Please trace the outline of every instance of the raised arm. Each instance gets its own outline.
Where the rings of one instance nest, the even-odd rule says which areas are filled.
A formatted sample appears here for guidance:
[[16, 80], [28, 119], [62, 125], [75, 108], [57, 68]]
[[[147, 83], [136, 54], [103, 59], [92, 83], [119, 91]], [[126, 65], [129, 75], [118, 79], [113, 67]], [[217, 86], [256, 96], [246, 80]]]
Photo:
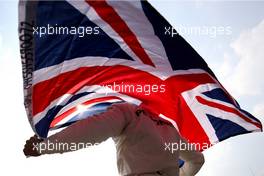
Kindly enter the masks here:
[[[130, 109], [126, 107], [130, 104], [116, 104], [118, 105], [113, 105], [108, 108], [106, 112], [95, 115], [85, 119], [79, 121], [73, 124], [61, 131], [49, 137], [40, 143], [39, 144], [39, 150], [41, 147], [41, 154], [45, 154], [60, 153], [71, 151], [71, 150], [68, 146], [75, 144], [89, 144], [94, 145], [92, 144], [100, 143], [110, 137], [114, 137], [119, 135], [129, 122], [129, 116], [127, 115], [129, 110]], [[56, 147], [52, 150], [48, 150], [47, 146], [52, 143], [55, 144], [62, 146], [60, 148]], [[29, 148], [30, 146], [25, 145], [24, 153], [26, 154], [25, 149], [30, 150]], [[78, 147], [82, 148], [86, 145], [80, 145]]]

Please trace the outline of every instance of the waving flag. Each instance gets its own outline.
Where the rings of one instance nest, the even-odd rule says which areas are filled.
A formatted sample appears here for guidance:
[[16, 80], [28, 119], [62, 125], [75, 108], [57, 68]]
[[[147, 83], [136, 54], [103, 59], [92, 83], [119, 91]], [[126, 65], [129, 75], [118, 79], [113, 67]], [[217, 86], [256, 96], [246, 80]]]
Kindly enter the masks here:
[[125, 101], [145, 107], [162, 118], [171, 122], [181, 135], [191, 142], [211, 145], [233, 136], [262, 130], [262, 126], [259, 120], [240, 108], [238, 104], [219, 82], [205, 62], [193, 48], [179, 35], [168, 35], [172, 26], [146, 1], [103, 1], [20, 1], [19, 8], [19, 25], [20, 43], [23, 72], [25, 96], [25, 105], [32, 128], [40, 137], [47, 137], [52, 130], [56, 130], [97, 113], [105, 111], [111, 104]]

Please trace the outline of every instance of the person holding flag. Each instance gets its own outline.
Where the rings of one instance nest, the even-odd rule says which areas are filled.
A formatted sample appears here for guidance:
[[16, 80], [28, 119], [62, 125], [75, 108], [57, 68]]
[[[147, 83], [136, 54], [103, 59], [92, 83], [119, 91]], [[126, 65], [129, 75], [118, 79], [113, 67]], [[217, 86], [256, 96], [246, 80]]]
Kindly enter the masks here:
[[[24, 150], [26, 156], [37, 156], [48, 153], [60, 153], [72, 150], [56, 148], [50, 151], [44, 147], [51, 143], [87, 143], [95, 144], [112, 137], [116, 143], [119, 173], [123, 175], [195, 175], [199, 170], [204, 162], [204, 158], [201, 152], [205, 149], [228, 138], [242, 134], [262, 131], [262, 125], [259, 120], [241, 108], [237, 102], [220, 83], [215, 75], [203, 59], [177, 32], [162, 15], [153, 8], [149, 2], [142, 0], [112, 1], [108, 0], [92, 1], [88, 0], [80, 1], [28, 1], [20, 0], [19, 5], [19, 34], [24, 86], [24, 102], [30, 124], [36, 135], [27, 141]], [[147, 93], [143, 91], [126, 91], [127, 89], [116, 90], [112, 89], [116, 85], [150, 88]], [[172, 146], [182, 144], [200, 146], [199, 149], [191, 148], [167, 150]], [[179, 171], [178, 158], [185, 162]]]
[[[62, 153], [71, 151], [69, 146], [73, 144], [83, 143], [88, 144], [95, 144], [100, 143], [112, 136], [116, 146], [117, 156], [117, 164], [120, 175], [125, 176], [154, 176], [158, 175], [171, 176], [194, 176], [200, 169], [204, 162], [203, 154], [190, 146], [183, 149], [180, 148], [180, 141], [187, 144], [187, 141], [181, 138], [177, 131], [170, 122], [160, 119], [149, 112], [135, 105], [127, 103], [118, 103], [109, 107], [107, 111], [79, 121], [65, 129], [43, 140], [38, 139], [35, 135], [27, 141], [25, 145], [24, 152], [25, 156], [39, 156], [45, 154]], [[178, 164], [179, 158], [185, 161], [179, 172], [179, 166]], [[58, 147], [50, 149], [47, 147], [51, 144]], [[167, 148], [170, 143], [175, 148]], [[61, 145], [56, 145], [57, 143]]]

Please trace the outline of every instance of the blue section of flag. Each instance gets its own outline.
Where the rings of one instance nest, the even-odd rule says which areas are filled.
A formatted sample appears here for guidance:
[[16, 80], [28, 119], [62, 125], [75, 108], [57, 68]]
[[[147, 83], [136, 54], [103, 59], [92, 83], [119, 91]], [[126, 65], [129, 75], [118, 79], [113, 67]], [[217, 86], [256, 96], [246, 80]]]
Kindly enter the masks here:
[[235, 135], [248, 133], [250, 131], [248, 131], [239, 125], [229, 120], [222, 119], [214, 116], [212, 115], [207, 114], [207, 116], [209, 120], [214, 128], [216, 132], [216, 135], [220, 141], [221, 141], [230, 137], [230, 134]]
[[[61, 63], [66, 60], [74, 59], [79, 57], [92, 56], [114, 58], [120, 58], [124, 59], [133, 60], [130, 56], [121, 49], [119, 45], [102, 30], [99, 28], [99, 35], [84, 35], [84, 37], [80, 37], [77, 35], [43, 35], [41, 38], [40, 35], [35, 34], [35, 70]], [[51, 26], [66, 27], [70, 28], [73, 27], [77, 28], [81, 26], [82, 27], [92, 27], [93, 29], [98, 26], [93, 23], [85, 16], [67, 2], [65, 1], [40, 1], [38, 5], [37, 14], [37, 27], [47, 27], [48, 23]]]
[[64, 107], [82, 97], [90, 94], [94, 92], [82, 92], [84, 93], [80, 93], [73, 96], [63, 105], [58, 105], [54, 106], [48, 110], [46, 114], [35, 126], [37, 133], [42, 137], [47, 137], [47, 136], [49, 129], [50, 124], [54, 118], [54, 115], [58, 114], [62, 109]]
[[179, 164], [179, 168], [183, 167], [183, 166], [185, 162], [183, 160], [179, 159], [178, 164]]
[[153, 27], [156, 36], [157, 35], [158, 36], [162, 43], [164, 47], [173, 70], [177, 70], [198, 69], [202, 69], [206, 71], [215, 77], [214, 74], [200, 55], [179, 35], [174, 35], [176, 36], [172, 37], [169, 35], [165, 35], [165, 27], [168, 28], [172, 28], [172, 27], [165, 18], [158, 13], [147, 1], [141, 1], [142, 7], [148, 19], [151, 23]]
[[240, 108], [239, 109], [240, 111], [250, 118], [257, 122], [261, 124], [261, 121], [248, 112]]
[[70, 119], [69, 122], [72, 122], [87, 118], [87, 117], [91, 117], [92, 116], [106, 111], [109, 106], [113, 104], [114, 103], [106, 102], [102, 102], [104, 103], [100, 103], [93, 106], [88, 109], [82, 113], [79, 114]]
[[61, 128], [69, 125], [77, 121], [91, 117], [94, 115], [105, 112], [109, 106], [110, 106], [114, 103], [107, 102], [102, 103], [96, 104], [91, 107], [85, 111], [76, 115], [77, 116], [74, 116], [69, 120], [65, 123], [61, 125], [57, 125], [56, 127], [53, 128], [56, 129]]
[[210, 98], [214, 99], [228, 103], [233, 104], [231, 100], [230, 101], [230, 97], [229, 99], [227, 95], [221, 88], [217, 88], [215, 89], [214, 89], [210, 91], [204, 92], [203, 94]]
[[257, 122], [261, 123], [260, 120], [259, 120], [253, 116], [253, 115], [246, 111], [240, 108], [240, 107], [237, 102], [236, 106], [233, 102], [232, 104], [232, 102], [225, 91], [224, 90], [220, 88], [215, 88], [217, 89], [214, 89], [210, 91], [204, 92], [203, 95], [205, 95], [210, 98], [218, 100], [224, 102], [228, 103], [235, 106], [237, 109], [243, 113], [248, 117]]
[[56, 114], [64, 107], [62, 106], [55, 106], [48, 110], [48, 111], [44, 117], [45, 118], [43, 118], [35, 125], [35, 129], [38, 135], [43, 138], [46, 138], [48, 134], [50, 128], [49, 128], [51, 123], [54, 118], [54, 114]]

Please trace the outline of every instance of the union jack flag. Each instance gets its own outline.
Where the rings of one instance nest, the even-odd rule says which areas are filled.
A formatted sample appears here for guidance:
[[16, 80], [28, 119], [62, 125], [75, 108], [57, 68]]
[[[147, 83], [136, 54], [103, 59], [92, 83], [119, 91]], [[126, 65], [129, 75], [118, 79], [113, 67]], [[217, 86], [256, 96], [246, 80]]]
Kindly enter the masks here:
[[[145, 107], [163, 119], [170, 121], [183, 137], [190, 142], [211, 145], [233, 136], [262, 130], [262, 126], [260, 121], [247, 112], [240, 108], [238, 104], [219, 82], [204, 60], [180, 35], [166, 35], [166, 29], [173, 27], [146, 1], [135, 0], [131, 1], [90, 1], [20, 1], [19, 8], [19, 23], [20, 45], [23, 70], [25, 101], [25, 105], [30, 123], [36, 134], [42, 137], [47, 137], [54, 130], [58, 130], [79, 120], [104, 111], [113, 103], [128, 102]], [[130, 92], [122, 90], [117, 91], [105, 86], [114, 84], [125, 85], [156, 85], [156, 89], [164, 85], [164, 91], [146, 93], [137, 91]], [[84, 26], [86, 34], [79, 33], [84, 31]]]

